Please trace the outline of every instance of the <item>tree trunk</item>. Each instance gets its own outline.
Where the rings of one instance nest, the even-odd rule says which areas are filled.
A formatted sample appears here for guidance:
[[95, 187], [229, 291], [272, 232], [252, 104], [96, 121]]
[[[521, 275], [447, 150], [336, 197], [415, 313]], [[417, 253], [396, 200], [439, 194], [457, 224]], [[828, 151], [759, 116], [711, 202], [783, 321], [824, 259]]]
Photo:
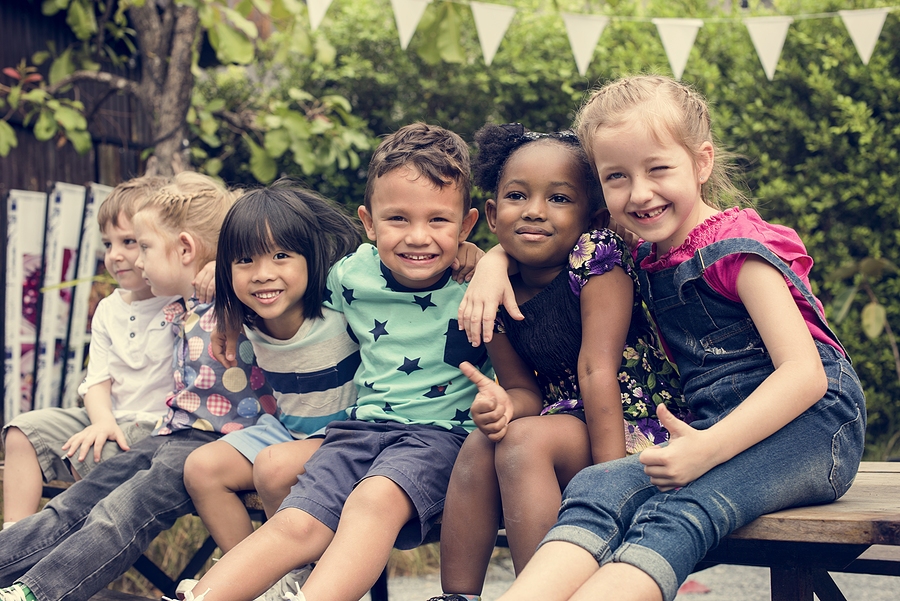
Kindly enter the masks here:
[[157, 173], [161, 175], [172, 175], [187, 164], [183, 142], [186, 138], [186, 117], [190, 105], [194, 79], [191, 67], [194, 48], [197, 41], [199, 20], [197, 10], [186, 6], [176, 6], [172, 0], [159, 0], [130, 8], [129, 15], [135, 25], [142, 64], [142, 74], [137, 96], [142, 106], [152, 119], [153, 142]]

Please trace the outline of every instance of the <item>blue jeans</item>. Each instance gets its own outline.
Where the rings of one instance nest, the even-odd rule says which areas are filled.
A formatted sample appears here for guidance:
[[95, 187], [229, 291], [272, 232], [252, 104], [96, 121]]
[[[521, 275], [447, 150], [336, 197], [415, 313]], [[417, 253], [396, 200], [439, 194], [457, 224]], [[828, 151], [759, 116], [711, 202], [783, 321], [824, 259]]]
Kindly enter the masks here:
[[698, 561], [726, 535], [761, 515], [792, 506], [832, 502], [847, 491], [858, 468], [865, 428], [865, 408], [863, 394], [854, 371], [833, 347], [818, 344], [830, 387], [825, 397], [779, 431], [680, 489], [662, 492], [650, 483], [637, 456], [592, 466], [577, 474], [566, 488], [557, 524], [543, 541], [567, 541], [590, 552], [600, 565], [614, 561], [636, 566], [656, 580], [666, 601], [671, 601]]
[[17, 580], [29, 587], [39, 601], [85, 601], [127, 570], [160, 532], [172, 526], [177, 518], [194, 510], [191, 500], [183, 484], [183, 465], [190, 452], [202, 445], [218, 438], [220, 434], [196, 430], [184, 430], [165, 436], [151, 436], [137, 443], [128, 451], [101, 463], [83, 479], [49, 502], [43, 510], [0, 532], [0, 585], [7, 586]]

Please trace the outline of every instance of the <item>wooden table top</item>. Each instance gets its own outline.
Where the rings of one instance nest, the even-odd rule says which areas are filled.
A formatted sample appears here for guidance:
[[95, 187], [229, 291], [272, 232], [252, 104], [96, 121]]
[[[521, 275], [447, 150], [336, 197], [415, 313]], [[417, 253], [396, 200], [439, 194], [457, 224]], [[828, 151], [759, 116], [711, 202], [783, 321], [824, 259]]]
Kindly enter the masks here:
[[832, 504], [788, 509], [765, 515], [731, 534], [731, 538], [750, 540], [760, 540], [847, 544], [869, 544], [900, 545], [900, 463], [880, 462], [863, 462], [851, 488], [843, 497]]

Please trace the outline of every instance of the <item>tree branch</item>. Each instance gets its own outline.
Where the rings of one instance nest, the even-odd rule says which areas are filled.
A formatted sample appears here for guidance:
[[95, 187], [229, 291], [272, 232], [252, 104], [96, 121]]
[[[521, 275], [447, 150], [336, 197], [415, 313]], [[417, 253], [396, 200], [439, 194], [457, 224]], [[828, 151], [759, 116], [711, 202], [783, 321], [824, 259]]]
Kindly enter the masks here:
[[45, 89], [51, 95], [56, 94], [59, 90], [68, 85], [80, 81], [91, 81], [106, 84], [112, 89], [133, 94], [137, 94], [138, 83], [123, 77], [106, 72], [100, 71], [77, 71]]

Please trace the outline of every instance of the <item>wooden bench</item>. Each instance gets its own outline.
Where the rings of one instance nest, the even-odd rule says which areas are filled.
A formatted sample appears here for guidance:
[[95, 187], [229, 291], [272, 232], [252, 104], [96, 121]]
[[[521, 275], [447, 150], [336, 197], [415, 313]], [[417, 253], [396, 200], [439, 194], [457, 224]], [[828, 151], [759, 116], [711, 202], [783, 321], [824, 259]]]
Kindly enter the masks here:
[[[789, 509], [765, 515], [731, 534], [697, 566], [698, 570], [721, 564], [767, 567], [771, 570], [771, 601], [813, 601], [813, 593], [822, 601], [847, 601], [827, 572], [839, 572], [900, 576], [900, 463], [863, 462], [853, 485], [846, 495], [833, 504]], [[145, 556], [134, 565], [137, 570], [170, 597], [178, 580], [195, 576], [217, 547], [209, 536], [178, 576], [172, 578]], [[388, 601], [387, 574], [385, 569], [370, 592], [372, 601]], [[255, 519], [264, 519], [261, 503], [256, 493], [246, 493], [241, 497]], [[51, 497], [65, 489], [68, 483], [50, 483], [44, 490]], [[130, 601], [127, 597], [99, 599], [96, 595], [93, 601]], [[498, 546], [506, 546], [505, 535], [498, 536]], [[111, 590], [102, 594], [118, 595]], [[431, 537], [437, 540], [437, 531]]]

